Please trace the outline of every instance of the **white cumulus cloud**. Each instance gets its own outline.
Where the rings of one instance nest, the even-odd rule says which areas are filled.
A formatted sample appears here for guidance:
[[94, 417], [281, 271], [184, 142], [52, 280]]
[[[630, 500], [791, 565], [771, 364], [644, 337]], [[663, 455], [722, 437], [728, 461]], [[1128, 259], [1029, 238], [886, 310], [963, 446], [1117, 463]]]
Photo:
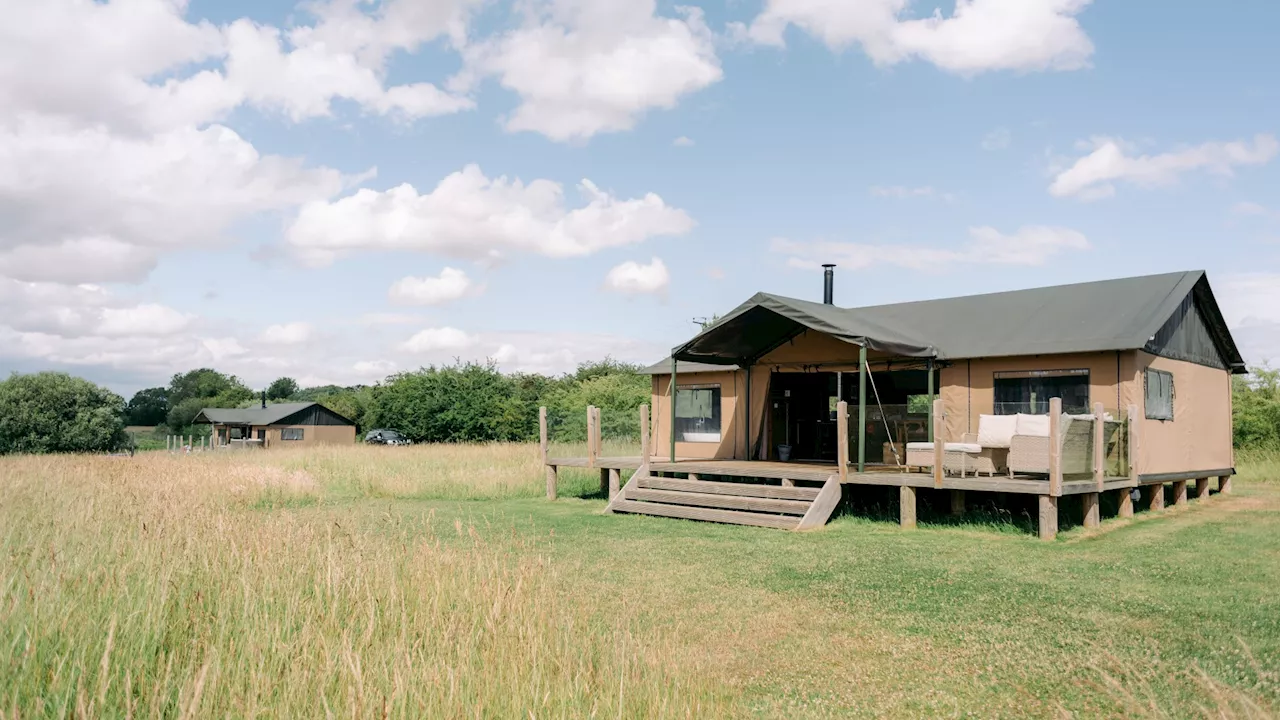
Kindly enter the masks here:
[[660, 258], [654, 257], [648, 264], [644, 265], [629, 260], [610, 269], [605, 278], [604, 285], [606, 289], [623, 294], [652, 294], [665, 292], [670, 282], [669, 272], [665, 264]]
[[467, 349], [477, 342], [476, 338], [461, 330], [451, 327], [441, 327], [421, 330], [406, 341], [401, 348], [408, 352], [418, 354], [439, 351], [458, 351]]
[[1280, 152], [1280, 142], [1270, 134], [1258, 134], [1252, 141], [1212, 142], [1154, 155], [1137, 155], [1131, 145], [1118, 138], [1096, 137], [1085, 145], [1091, 152], [1056, 173], [1048, 192], [1057, 197], [1077, 197], [1081, 199], [1098, 199], [1115, 195], [1115, 182], [1126, 182], [1143, 188], [1172, 184], [1184, 173], [1196, 170], [1205, 170], [1216, 175], [1231, 176], [1235, 167], [1266, 164]]
[[288, 243], [312, 264], [326, 264], [346, 250], [414, 250], [473, 260], [497, 259], [512, 253], [530, 253], [554, 257], [584, 256], [605, 248], [639, 243], [653, 236], [684, 234], [693, 227], [693, 220], [683, 211], [669, 206], [654, 193], [622, 201], [585, 179], [578, 187], [588, 203], [570, 210], [566, 208], [561, 184], [541, 179], [527, 183], [501, 176], [490, 180], [478, 166], [471, 165], [444, 178], [432, 192], [420, 193], [407, 183], [383, 192], [366, 189], [333, 201], [306, 203], [287, 233]]
[[292, 323], [277, 324], [269, 326], [261, 333], [260, 338], [264, 343], [283, 345], [295, 345], [304, 343], [311, 339], [314, 333], [314, 329], [310, 324], [303, 322], [290, 322]]
[[599, 133], [630, 129], [642, 114], [654, 108], [672, 108], [680, 98], [720, 81], [722, 74], [711, 33], [697, 7], [677, 7], [678, 17], [656, 16], [654, 0], [553, 0], [546, 2], [534, 1], [524, 25], [500, 36], [470, 45], [464, 53], [466, 65], [451, 86], [464, 92], [489, 75], [520, 97], [520, 103], [504, 123], [508, 131], [535, 131], [557, 141], [581, 140]]
[[394, 283], [389, 290], [389, 297], [392, 302], [409, 305], [439, 305], [459, 299], [473, 291], [473, 283], [464, 271], [450, 267], [444, 267], [437, 277], [405, 277]]
[[1087, 66], [1095, 48], [1075, 17], [1089, 5], [1089, 0], [956, 0], [953, 12], [946, 16], [940, 7], [923, 18], [910, 18], [907, 13], [912, 6], [907, 0], [846, 0], [840, 3], [818, 0], [768, 0], [763, 11], [747, 26], [735, 27], [737, 34], [750, 41], [766, 45], [783, 46], [787, 28], [792, 25], [816, 37], [834, 51], [857, 45], [878, 65], [892, 65], [918, 57], [946, 71], [966, 75], [998, 70], [1032, 71], [1043, 70], [1073, 70]]

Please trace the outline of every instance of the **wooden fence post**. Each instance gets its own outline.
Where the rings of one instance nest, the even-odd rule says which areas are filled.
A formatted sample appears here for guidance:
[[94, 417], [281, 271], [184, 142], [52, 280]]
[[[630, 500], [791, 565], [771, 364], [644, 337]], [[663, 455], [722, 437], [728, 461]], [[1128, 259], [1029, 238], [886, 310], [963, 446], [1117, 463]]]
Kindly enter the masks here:
[[842, 400], [837, 403], [837, 453], [838, 473], [841, 484], [847, 482], [849, 461], [848, 422], [848, 403]]
[[944, 407], [943, 400], [939, 397], [933, 401], [934, 467], [934, 482], [935, 488], [941, 488], [943, 483], [944, 471], [945, 444], [944, 429]]
[[1050, 398], [1049, 405], [1049, 478], [1050, 494], [1056, 498], [1061, 496], [1063, 479], [1062, 468], [1062, 450], [1061, 421], [1062, 409], [1061, 398]]
[[539, 410], [539, 433], [541, 462], [544, 466], [548, 464], [548, 429], [547, 408], [543, 405]]
[[650, 447], [649, 404], [642, 404], [639, 409], [639, 414], [641, 433], [640, 437], [641, 441], [641, 464], [648, 463], [651, 455]]

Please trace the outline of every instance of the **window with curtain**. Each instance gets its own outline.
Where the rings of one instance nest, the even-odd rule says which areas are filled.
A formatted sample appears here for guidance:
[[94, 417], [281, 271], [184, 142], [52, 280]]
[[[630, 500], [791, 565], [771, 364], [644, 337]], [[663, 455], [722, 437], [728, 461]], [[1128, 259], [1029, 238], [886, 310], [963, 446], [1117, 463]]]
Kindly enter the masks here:
[[1022, 413], [1031, 414], [1047, 414], [1049, 410], [1049, 399], [1056, 397], [1061, 398], [1064, 412], [1072, 414], [1084, 414], [1089, 412], [1089, 371], [1085, 369], [1072, 370], [998, 372], [994, 374], [994, 414], [1001, 415]]
[[721, 442], [721, 389], [719, 385], [703, 385], [677, 387], [675, 408], [676, 412], [675, 428], [678, 440], [685, 442]]
[[1173, 400], [1174, 396], [1173, 377], [1170, 372], [1148, 369], [1145, 373], [1144, 406], [1146, 419], [1173, 420]]
[[299, 441], [303, 440], [304, 432], [303, 428], [281, 428], [281, 439], [288, 441]]

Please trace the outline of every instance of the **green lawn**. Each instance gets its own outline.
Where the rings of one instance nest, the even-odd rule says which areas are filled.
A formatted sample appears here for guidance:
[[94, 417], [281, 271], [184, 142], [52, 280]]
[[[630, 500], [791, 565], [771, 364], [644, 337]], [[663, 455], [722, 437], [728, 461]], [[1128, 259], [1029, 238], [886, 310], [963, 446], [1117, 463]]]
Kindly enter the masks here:
[[[1049, 543], [1034, 538], [1019, 512], [984, 511], [961, 523], [922, 512], [920, 528], [903, 532], [893, 519], [892, 497], [861, 492], [849, 511], [819, 531], [804, 534], [635, 516], [604, 515], [589, 474], [565, 472], [560, 501], [537, 498], [541, 481], [536, 462], [511, 466], [524, 484], [478, 487], [482, 499], [465, 499], [452, 478], [437, 500], [430, 485], [369, 485], [371, 450], [354, 457], [262, 456], [259, 462], [294, 473], [288, 481], [258, 481], [260, 492], [232, 488], [234, 501], [212, 496], [219, 523], [235, 522], [243, 533], [302, 533], [330, 550], [289, 549], [302, 559], [296, 595], [336, 563], [394, 563], [413, 546], [537, 566], [503, 597], [539, 590], [524, 603], [541, 619], [515, 633], [500, 653], [490, 647], [456, 668], [464, 676], [511, 663], [509, 686], [478, 690], [471, 707], [444, 697], [418, 701], [444, 715], [633, 716], [1272, 717], [1280, 706], [1280, 484], [1243, 472], [1233, 494], [1123, 521], [1108, 517], [1097, 532], [1074, 526]], [[8, 680], [0, 678], [0, 709], [32, 711], [31, 698], [60, 691], [48, 678], [56, 662], [81, 662], [90, 701], [102, 649], [87, 626], [117, 609], [82, 615], [84, 607], [114, 602], [80, 586], [46, 601], [42, 612], [66, 614], [59, 637], [33, 635], [51, 649], [34, 661], [12, 664]], [[377, 641], [409, 621], [369, 611], [351, 622], [369, 625], [369, 639], [353, 651], [365, 658], [361, 695], [350, 698], [351, 671], [340, 664], [306, 675], [314, 692], [264, 703], [277, 711], [316, 708], [316, 695], [356, 716], [382, 706], [364, 696], [379, 687], [400, 715], [414, 716], [412, 702], [394, 703], [396, 673], [386, 669], [414, 640]], [[40, 565], [12, 559], [34, 540], [9, 526], [1, 641], [16, 649], [33, 636], [14, 629], [31, 618], [38, 603], [18, 594], [40, 583], [22, 576]], [[159, 565], [201, 564], [202, 577], [229, 583], [274, 561], [234, 556], [235, 573], [213, 574], [223, 555], [210, 549], [207, 555], [155, 557]], [[585, 669], [527, 677], [520, 672], [524, 641], [584, 663]], [[491, 618], [492, 581], [482, 578], [454, 601], [459, 615]], [[243, 462], [163, 459], [167, 473], [198, 467], [214, 478], [245, 472]], [[208, 642], [228, 658], [235, 639], [209, 640], [201, 623], [237, 623], [215, 613], [210, 619], [183, 622], [177, 640]], [[379, 595], [404, 591], [403, 567], [397, 580], [352, 588], [355, 607], [382, 607]], [[257, 698], [259, 675], [226, 669], [219, 692]], [[382, 473], [409, 477], [430, 450], [388, 457]], [[413, 579], [413, 597], [434, 597], [440, 593], [438, 577]], [[92, 538], [49, 534], [45, 540], [73, 553]], [[205, 699], [208, 714], [238, 713], [236, 704]], [[475, 473], [504, 467], [476, 448]], [[458, 643], [434, 632], [424, 624], [419, 642]], [[286, 602], [280, 622], [311, 622]], [[29, 464], [0, 469], [0, 481], [33, 471]], [[133, 659], [137, 673], [157, 672], [149, 656]], [[255, 609], [255, 626], [271, 628], [275, 616]], [[171, 689], [176, 698], [189, 698], [191, 682]], [[94, 646], [79, 655], [65, 648], [73, 641]], [[115, 678], [104, 695], [107, 708], [122, 679]], [[0, 506], [0, 528], [16, 518]], [[271, 658], [278, 649], [265, 645], [257, 652]], [[63, 489], [79, 487], [68, 472]], [[114, 538], [115, 553], [131, 533]], [[421, 683], [445, 683], [434, 673]]]

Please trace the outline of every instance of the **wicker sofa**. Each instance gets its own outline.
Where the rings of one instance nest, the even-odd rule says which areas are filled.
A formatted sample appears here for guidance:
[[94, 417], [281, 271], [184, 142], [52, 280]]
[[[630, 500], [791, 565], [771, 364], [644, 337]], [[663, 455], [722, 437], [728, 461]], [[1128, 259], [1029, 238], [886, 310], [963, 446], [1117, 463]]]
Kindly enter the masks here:
[[[1048, 415], [1032, 415], [1018, 414], [1017, 427], [1011, 442], [1008, 459], [1009, 474], [1048, 474], [1050, 449], [1049, 420]], [[1066, 475], [1083, 475], [1092, 473], [1093, 415], [1063, 415], [1059, 423], [1061, 447], [1062, 473]], [[1110, 449], [1117, 436], [1120, 424], [1107, 414], [1104, 418], [1104, 448]]]
[[[979, 433], [962, 435], [961, 442], [944, 443], [943, 472], [958, 473], [963, 477], [969, 473], [993, 475], [1005, 472], [1009, 450], [1015, 429], [1014, 416], [979, 415]], [[907, 468], [932, 468], [934, 464], [934, 444], [930, 442], [914, 442], [907, 445]]]

